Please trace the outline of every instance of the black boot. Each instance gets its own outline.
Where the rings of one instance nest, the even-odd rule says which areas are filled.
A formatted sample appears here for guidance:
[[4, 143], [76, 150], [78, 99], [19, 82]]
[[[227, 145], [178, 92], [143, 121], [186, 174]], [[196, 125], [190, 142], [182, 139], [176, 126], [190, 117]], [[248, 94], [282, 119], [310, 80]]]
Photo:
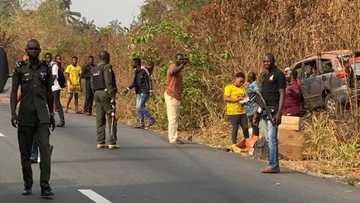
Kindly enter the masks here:
[[52, 191], [51, 187], [47, 187], [45, 188], [41, 188], [41, 197], [50, 197], [55, 195]]
[[32, 195], [32, 188], [30, 187], [28, 188], [24, 188], [24, 192], [23, 190], [22, 195], [27, 196]]

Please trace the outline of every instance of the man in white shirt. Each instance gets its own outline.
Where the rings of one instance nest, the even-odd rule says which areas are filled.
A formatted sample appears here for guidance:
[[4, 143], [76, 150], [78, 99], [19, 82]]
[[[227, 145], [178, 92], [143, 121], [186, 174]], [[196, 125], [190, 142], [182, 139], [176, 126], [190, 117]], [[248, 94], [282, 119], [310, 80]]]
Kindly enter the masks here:
[[61, 63], [61, 57], [60, 55], [56, 55], [55, 60], [56, 61], [52, 63], [52, 74], [54, 77], [54, 83], [52, 87], [52, 89], [54, 97], [55, 109], [58, 114], [60, 119], [60, 123], [57, 124], [57, 127], [63, 127], [65, 126], [65, 122], [63, 108], [61, 102], [60, 95], [61, 97], [61, 91], [62, 89], [60, 85], [59, 86], [58, 75], [59, 69], [62, 70]]

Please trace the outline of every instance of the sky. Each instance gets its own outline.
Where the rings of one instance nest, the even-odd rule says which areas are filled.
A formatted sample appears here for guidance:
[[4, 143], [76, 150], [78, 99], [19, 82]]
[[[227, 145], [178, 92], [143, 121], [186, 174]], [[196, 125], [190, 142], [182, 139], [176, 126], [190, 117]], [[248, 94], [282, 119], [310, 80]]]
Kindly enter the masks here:
[[71, 10], [74, 11], [79, 12], [85, 17], [89, 20], [94, 20], [96, 25], [100, 27], [106, 26], [110, 21], [115, 20], [119, 20], [123, 26], [129, 27], [129, 26], [137, 16], [139, 14], [141, 5], [143, 4], [144, 0], [72, 0]]

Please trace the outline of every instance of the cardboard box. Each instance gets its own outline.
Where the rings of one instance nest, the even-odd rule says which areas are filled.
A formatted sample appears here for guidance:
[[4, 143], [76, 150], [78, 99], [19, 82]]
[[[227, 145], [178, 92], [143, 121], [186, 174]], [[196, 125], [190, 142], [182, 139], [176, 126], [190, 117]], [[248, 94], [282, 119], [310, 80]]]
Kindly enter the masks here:
[[302, 154], [305, 141], [303, 132], [300, 131], [301, 122], [301, 118], [297, 117], [284, 116], [283, 119], [283, 123], [279, 128], [278, 140], [279, 144], [279, 153], [282, 158], [288, 160], [303, 160], [303, 156]]
[[[279, 127], [278, 138], [279, 149], [279, 153], [281, 158], [287, 160], [303, 160], [303, 149], [305, 141], [303, 132], [300, 129], [302, 120], [300, 117], [286, 116], [282, 116], [282, 123]], [[260, 145], [258, 142], [254, 148], [254, 156], [263, 157], [266, 150], [260, 149], [268, 146]], [[263, 138], [263, 126], [260, 125], [260, 134]]]
[[282, 122], [280, 126], [279, 125], [279, 129], [284, 129], [289, 130], [300, 131], [301, 125], [302, 120], [301, 117], [289, 116], [282, 116]]

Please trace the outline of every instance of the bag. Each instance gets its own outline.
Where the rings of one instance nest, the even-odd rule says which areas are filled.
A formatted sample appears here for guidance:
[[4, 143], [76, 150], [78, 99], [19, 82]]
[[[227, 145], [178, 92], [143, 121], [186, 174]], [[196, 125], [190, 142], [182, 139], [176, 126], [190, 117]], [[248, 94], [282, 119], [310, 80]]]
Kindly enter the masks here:
[[60, 67], [58, 69], [58, 73], [57, 78], [59, 85], [61, 88], [65, 88], [66, 86], [66, 79], [64, 73]]

